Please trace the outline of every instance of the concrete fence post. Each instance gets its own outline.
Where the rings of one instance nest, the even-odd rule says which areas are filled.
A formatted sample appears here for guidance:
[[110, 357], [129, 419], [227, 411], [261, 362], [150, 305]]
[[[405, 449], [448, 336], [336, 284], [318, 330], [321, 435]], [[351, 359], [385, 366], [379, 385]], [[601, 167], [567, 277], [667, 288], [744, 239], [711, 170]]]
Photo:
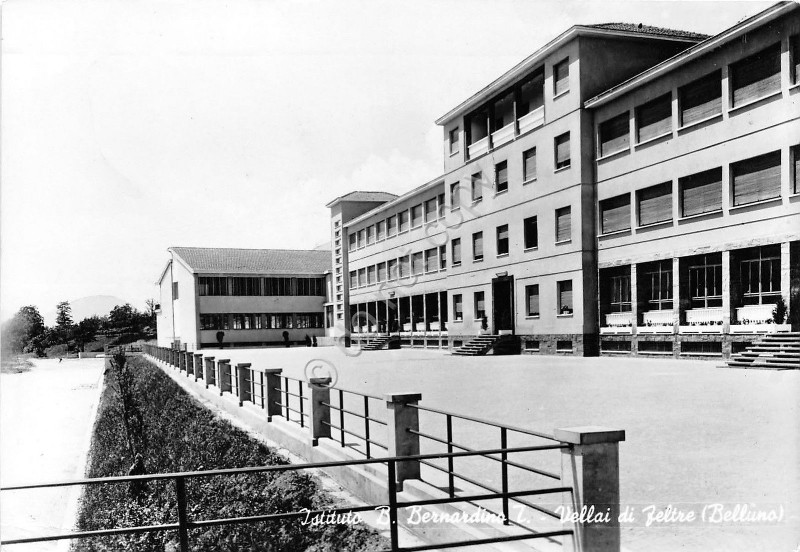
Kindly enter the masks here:
[[218, 371], [218, 386], [220, 390], [220, 396], [222, 396], [225, 391], [231, 392], [232, 390], [231, 380], [230, 359], [221, 359], [217, 361]]
[[283, 369], [275, 368], [277, 369], [264, 369], [265, 379], [265, 388], [263, 391], [265, 399], [265, 406], [267, 414], [267, 421], [271, 422], [274, 415], [280, 417], [282, 414], [280, 403], [281, 393], [281, 384], [280, 377]]
[[[419, 436], [408, 430], [419, 431], [419, 411], [411, 405], [417, 405], [422, 398], [420, 393], [390, 393], [384, 395], [387, 405], [388, 452], [388, 456], [411, 456], [420, 454], [420, 447]], [[396, 481], [398, 485], [398, 490], [402, 491], [404, 481], [410, 479], [420, 479], [420, 464], [418, 460], [396, 462]]]
[[312, 441], [312, 446], [317, 446], [319, 438], [330, 438], [331, 434], [330, 427], [331, 420], [330, 415], [330, 407], [323, 403], [330, 404], [330, 389], [331, 377], [309, 379], [310, 399], [309, 397]]
[[199, 353], [194, 353], [194, 361], [193, 365], [194, 371], [194, 379], [196, 383], [198, 380], [198, 376], [202, 377], [202, 369], [203, 365], [202, 360], [203, 355]]
[[214, 356], [207, 356], [204, 360], [204, 372], [205, 388], [208, 389], [210, 383], [216, 384], [216, 379], [214, 373]]
[[[619, 552], [621, 548], [619, 520], [620, 512], [619, 467], [619, 442], [625, 440], [625, 431], [595, 426], [584, 426], [554, 430], [555, 439], [572, 446], [568, 449], [562, 449], [561, 476], [562, 485], [573, 488], [573, 493], [564, 493], [564, 500], [562, 518], [566, 527], [575, 530], [572, 541], [565, 540], [564, 550], [576, 551]], [[576, 519], [568, 519], [571, 515]]]
[[181, 354], [184, 360], [184, 364], [186, 369], [186, 376], [189, 377], [193, 374], [193, 353], [186, 351]]
[[243, 402], [246, 401], [252, 402], [252, 395], [249, 387], [247, 384], [247, 373], [250, 371], [251, 363], [238, 363], [236, 366], [237, 379], [238, 383], [237, 388], [238, 386], [239, 407], [243, 406]]
[[175, 349], [171, 349], [171, 362], [172, 366], [179, 369], [180, 365], [179, 358], [179, 351]]

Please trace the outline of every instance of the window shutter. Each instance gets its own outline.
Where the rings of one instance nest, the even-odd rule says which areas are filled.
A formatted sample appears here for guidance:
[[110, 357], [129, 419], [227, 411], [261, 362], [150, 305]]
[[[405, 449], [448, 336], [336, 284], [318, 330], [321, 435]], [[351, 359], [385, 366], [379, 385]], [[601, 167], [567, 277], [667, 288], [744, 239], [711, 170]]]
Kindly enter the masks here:
[[556, 138], [556, 168], [569, 165], [570, 161], [570, 146], [569, 133]]
[[740, 105], [769, 94], [780, 89], [780, 44], [777, 44], [736, 63], [731, 66], [731, 74], [733, 86], [733, 106]]
[[602, 156], [626, 149], [629, 145], [629, 114], [626, 112], [600, 124], [600, 155]]
[[556, 241], [560, 242], [571, 239], [571, 209], [568, 207], [557, 210], [556, 215], [557, 220], [556, 223]]
[[672, 219], [672, 186], [671, 182], [662, 184], [644, 189], [639, 191], [639, 225], [644, 226], [661, 222], [667, 221]]
[[537, 149], [533, 148], [523, 153], [524, 176], [524, 180], [527, 181], [532, 179], [536, 177], [537, 173], [536, 154], [536, 150]]
[[601, 202], [600, 206], [601, 214], [601, 233], [605, 234], [618, 231], [630, 229], [630, 197], [627, 193]]
[[452, 240], [452, 249], [453, 263], [461, 263], [461, 240], [457, 238]]
[[739, 162], [734, 164], [732, 169], [733, 177], [733, 183], [734, 205], [741, 205], [778, 197], [780, 196], [780, 186], [781, 182], [780, 173], [781, 156], [780, 151], [777, 151]]
[[722, 201], [721, 167], [681, 179], [681, 194], [682, 216], [685, 217], [720, 210]]
[[474, 235], [473, 239], [474, 251], [474, 258], [483, 258], [483, 239], [482, 232]]
[[641, 142], [663, 135], [671, 131], [672, 121], [671, 95], [667, 94], [639, 107], [637, 115], [638, 141]]
[[569, 60], [567, 59], [555, 65], [553, 69], [554, 73], [554, 95], [558, 95], [569, 90]]
[[793, 158], [793, 167], [792, 165], [793, 176], [792, 174], [794, 184], [793, 193], [800, 193], [800, 146], [796, 146], [792, 148]]
[[685, 126], [720, 113], [722, 109], [721, 98], [721, 72], [717, 71], [706, 77], [692, 83], [681, 89], [680, 99], [681, 115], [681, 124]]

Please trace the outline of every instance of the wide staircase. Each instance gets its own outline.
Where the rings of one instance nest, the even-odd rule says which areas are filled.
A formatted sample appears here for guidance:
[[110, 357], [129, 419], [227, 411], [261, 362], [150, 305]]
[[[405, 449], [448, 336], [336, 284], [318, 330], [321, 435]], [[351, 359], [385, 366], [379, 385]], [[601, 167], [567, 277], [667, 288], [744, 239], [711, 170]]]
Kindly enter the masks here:
[[768, 334], [739, 353], [733, 354], [727, 362], [728, 367], [781, 370], [800, 369], [800, 332], [786, 332], [780, 333]]
[[371, 339], [364, 345], [361, 348], [362, 351], [373, 351], [380, 350], [386, 347], [390, 340], [390, 335], [385, 335]]
[[452, 354], [459, 356], [478, 356], [485, 355], [491, 351], [496, 355], [507, 354], [519, 354], [519, 348], [517, 340], [514, 336], [506, 335], [493, 335], [481, 335], [471, 340], [462, 346], [454, 350]]

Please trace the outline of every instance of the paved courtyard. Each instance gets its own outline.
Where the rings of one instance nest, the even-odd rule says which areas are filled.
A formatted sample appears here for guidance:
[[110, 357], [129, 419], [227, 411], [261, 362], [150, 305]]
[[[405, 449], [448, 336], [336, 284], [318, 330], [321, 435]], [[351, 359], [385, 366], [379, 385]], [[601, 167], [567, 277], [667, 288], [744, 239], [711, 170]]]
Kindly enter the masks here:
[[[257, 367], [282, 367], [285, 375], [302, 378], [309, 359], [324, 359], [335, 367], [339, 387], [378, 395], [389, 392], [420, 392], [423, 405], [551, 433], [554, 428], [587, 425], [602, 425], [625, 429], [628, 439], [620, 445], [622, 507], [630, 506], [637, 521], [623, 525], [623, 548], [633, 551], [712, 550], [794, 550], [800, 542], [800, 433], [798, 429], [800, 371], [782, 372], [722, 369], [719, 361], [680, 361], [663, 359], [537, 357], [525, 356], [463, 358], [432, 351], [414, 350], [366, 352], [350, 357], [357, 351], [336, 348], [232, 349], [204, 353]], [[730, 515], [773, 510], [782, 520], [774, 524], [741, 522], [743, 518], [717, 522], [672, 521], [645, 526], [649, 505], [655, 514], [671, 505], [674, 510], [713, 513], [714, 504], [721, 504]], [[454, 439], [479, 449], [499, 446], [497, 432], [465, 423], [454, 427]], [[421, 430], [442, 436], [442, 418], [422, 413]], [[542, 454], [536, 465], [558, 471], [558, 456]]]

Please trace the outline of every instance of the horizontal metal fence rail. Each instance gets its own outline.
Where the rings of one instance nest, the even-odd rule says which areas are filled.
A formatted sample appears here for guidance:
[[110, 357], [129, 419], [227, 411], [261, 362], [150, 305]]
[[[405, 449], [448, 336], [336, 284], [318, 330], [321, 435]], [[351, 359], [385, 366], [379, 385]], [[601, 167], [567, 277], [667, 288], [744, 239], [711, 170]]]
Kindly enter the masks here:
[[[574, 531], [570, 529], [540, 532], [527, 528], [524, 534], [507, 535], [464, 541], [455, 541], [407, 547], [399, 545], [398, 511], [402, 509], [412, 507], [471, 502], [566, 492], [572, 492], [570, 487], [558, 487], [501, 493], [494, 491], [485, 494], [410, 501], [398, 501], [398, 489], [396, 481], [396, 466], [398, 462], [413, 460], [420, 461], [445, 457], [449, 458], [534, 451], [540, 447], [516, 447], [444, 454], [433, 454], [373, 459], [359, 459], [313, 463], [169, 473], [132, 476], [119, 476], [0, 487], [2, 494], [14, 491], [73, 486], [102, 485], [163, 480], [174, 481], [178, 522], [165, 524], [114, 528], [42, 536], [0, 540], [0, 545], [26, 544], [61, 540], [167, 531], [178, 531], [179, 551], [185, 552], [189, 551], [189, 530], [197, 528], [261, 522], [284, 519], [298, 519], [317, 514], [341, 514], [371, 511], [381, 508], [388, 509], [390, 540], [390, 548], [382, 552], [413, 552], [533, 539], [549, 539], [573, 535]], [[296, 511], [259, 515], [197, 520], [189, 519], [190, 505], [186, 492], [186, 479], [271, 472], [278, 472], [364, 465], [387, 463], [387, 481], [388, 503], [310, 511]]]
[[[388, 445], [372, 438], [370, 424], [371, 423], [386, 427], [388, 422], [371, 417], [369, 413], [369, 400], [383, 401], [382, 397], [365, 394], [334, 387], [330, 391], [335, 391], [338, 398], [338, 404], [323, 402], [321, 404], [339, 412], [339, 426], [324, 421], [323, 424], [338, 431], [340, 436], [340, 446], [349, 448], [369, 458], [373, 458], [371, 446], [376, 446], [388, 452]], [[363, 420], [363, 436], [345, 427], [345, 415], [349, 415]], [[345, 408], [345, 394], [357, 397], [363, 409], [364, 414]], [[364, 452], [354, 446], [345, 444], [346, 434], [355, 437], [364, 442]]]
[[[303, 389], [306, 382], [302, 380], [286, 376], [280, 375], [281, 386], [272, 389], [284, 396], [282, 401], [274, 401], [274, 403], [283, 409], [284, 413], [283, 417], [288, 421], [296, 423], [302, 428], [306, 427], [306, 419], [310, 415], [306, 412], [305, 403], [310, 399], [304, 393]], [[297, 393], [290, 391], [290, 382], [296, 382]], [[290, 406], [290, 396], [296, 399], [297, 408]], [[292, 417], [291, 413], [298, 414], [297, 418]]]

